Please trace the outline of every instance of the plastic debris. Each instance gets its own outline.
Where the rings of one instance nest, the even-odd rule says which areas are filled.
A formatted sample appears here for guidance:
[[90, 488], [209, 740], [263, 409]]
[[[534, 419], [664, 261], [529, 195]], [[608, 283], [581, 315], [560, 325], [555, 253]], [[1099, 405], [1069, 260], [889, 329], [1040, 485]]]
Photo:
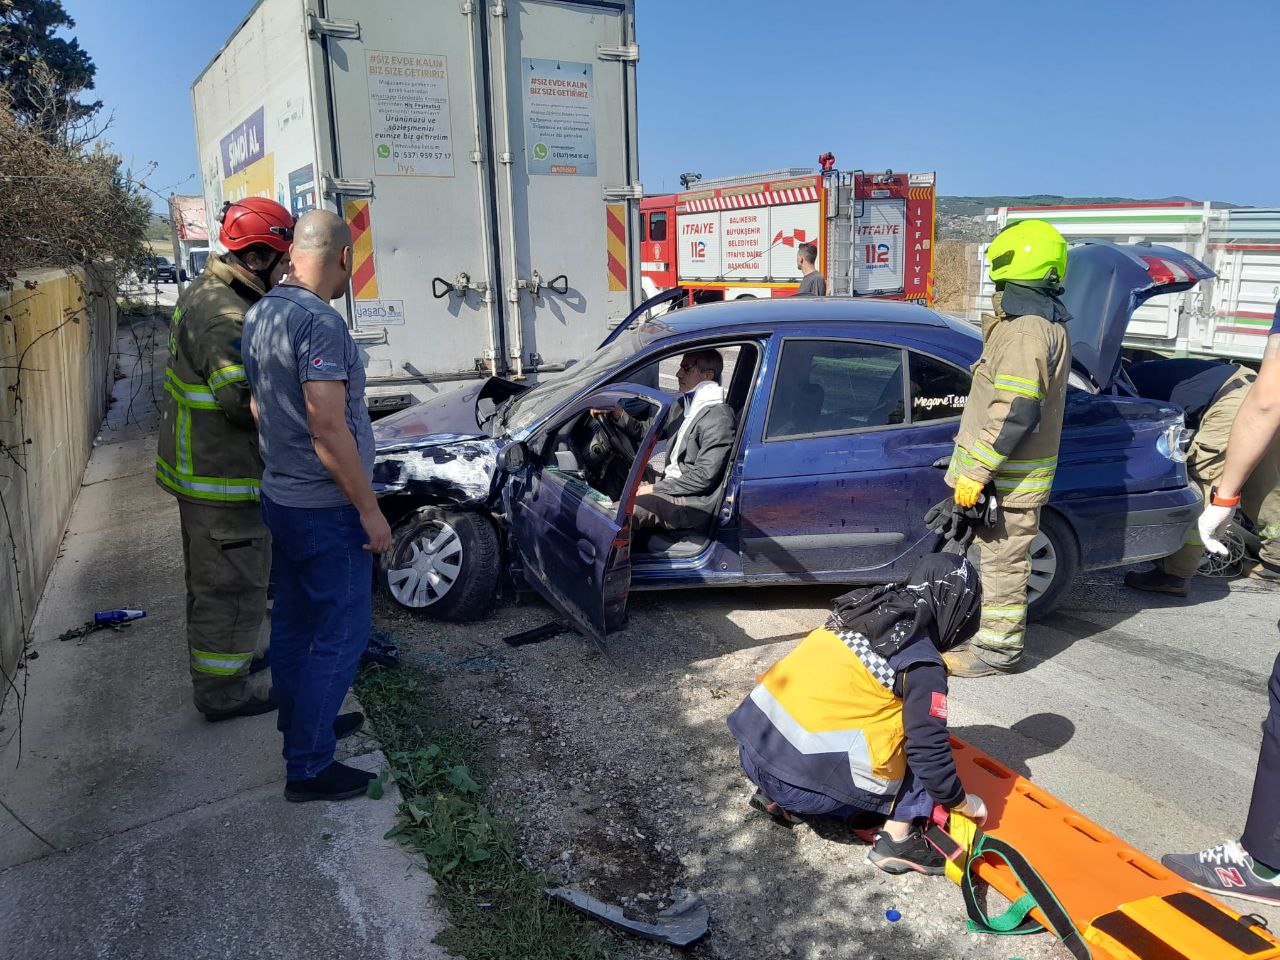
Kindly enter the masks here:
[[118, 609], [97, 612], [94, 616], [94, 623], [98, 626], [106, 626], [133, 621], [147, 616], [146, 610]]
[[885, 918], [890, 922], [898, 922], [901, 918], [901, 913], [895, 909], [891, 908], [885, 911]]
[[674, 891], [678, 898], [671, 906], [659, 912], [654, 923], [628, 918], [621, 907], [601, 901], [573, 888], [560, 887], [546, 890], [548, 895], [598, 919], [619, 930], [652, 940], [679, 947], [687, 946], [706, 934], [709, 921], [709, 909], [699, 895], [685, 891]]

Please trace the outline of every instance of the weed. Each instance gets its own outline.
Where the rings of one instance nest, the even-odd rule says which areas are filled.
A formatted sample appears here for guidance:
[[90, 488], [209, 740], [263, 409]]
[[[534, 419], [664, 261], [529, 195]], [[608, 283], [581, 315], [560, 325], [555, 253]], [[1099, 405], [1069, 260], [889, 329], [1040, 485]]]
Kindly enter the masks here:
[[604, 960], [612, 955], [615, 940], [545, 896], [546, 878], [522, 865], [509, 828], [490, 813], [471, 768], [477, 750], [469, 739], [452, 730], [436, 728], [426, 706], [430, 698], [421, 681], [407, 669], [391, 671], [375, 666], [362, 672], [356, 684], [358, 694], [386, 751], [393, 777], [403, 797], [396, 826], [388, 833], [420, 853], [437, 885], [436, 896], [449, 913], [450, 927], [439, 936], [440, 945], [468, 960]]

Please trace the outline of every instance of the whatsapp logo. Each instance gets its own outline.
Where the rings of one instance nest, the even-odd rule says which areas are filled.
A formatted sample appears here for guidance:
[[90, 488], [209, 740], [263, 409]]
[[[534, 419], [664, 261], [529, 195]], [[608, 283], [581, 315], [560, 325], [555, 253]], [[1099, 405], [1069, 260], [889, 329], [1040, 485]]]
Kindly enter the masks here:
[[377, 148], [377, 156], [384, 159], [390, 157], [391, 153], [391, 148], [385, 144], [380, 144]]
[[533, 148], [533, 157], [537, 160], [545, 160], [549, 155], [549, 149], [545, 143], [538, 142]]

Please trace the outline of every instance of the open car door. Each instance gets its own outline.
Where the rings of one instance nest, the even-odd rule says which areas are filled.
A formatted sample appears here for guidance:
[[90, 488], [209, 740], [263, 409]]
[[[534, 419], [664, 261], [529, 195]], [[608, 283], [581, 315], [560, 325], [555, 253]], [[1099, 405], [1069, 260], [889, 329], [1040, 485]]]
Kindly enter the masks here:
[[[580, 632], [603, 644], [608, 633], [623, 624], [631, 578], [632, 512], [636, 491], [671, 406], [671, 400], [655, 390], [624, 382], [602, 388], [575, 401], [557, 415], [554, 423], [539, 430], [527, 443], [527, 462], [505, 487], [504, 500], [511, 523], [513, 545], [523, 569], [524, 578]], [[595, 409], [611, 410], [621, 401], [631, 409], [650, 409], [646, 429], [616, 500], [589, 483], [571, 451], [563, 449], [565, 439]], [[616, 456], [620, 448], [629, 454], [630, 443], [610, 419], [601, 432], [610, 438]]]

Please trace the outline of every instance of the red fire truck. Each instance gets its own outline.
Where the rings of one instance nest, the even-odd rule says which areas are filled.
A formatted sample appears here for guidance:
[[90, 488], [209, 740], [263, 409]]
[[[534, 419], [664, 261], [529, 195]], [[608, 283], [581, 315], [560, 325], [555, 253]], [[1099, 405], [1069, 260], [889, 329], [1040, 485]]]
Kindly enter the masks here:
[[799, 244], [811, 242], [818, 246], [817, 265], [826, 278], [830, 295], [864, 295], [931, 303], [936, 201], [934, 173], [846, 172], [834, 169], [834, 158], [827, 154], [821, 171], [802, 168], [702, 182], [685, 192], [648, 197], [641, 201], [642, 281], [647, 295], [680, 285], [690, 291], [690, 302], [791, 296], [802, 278], [795, 258]]

